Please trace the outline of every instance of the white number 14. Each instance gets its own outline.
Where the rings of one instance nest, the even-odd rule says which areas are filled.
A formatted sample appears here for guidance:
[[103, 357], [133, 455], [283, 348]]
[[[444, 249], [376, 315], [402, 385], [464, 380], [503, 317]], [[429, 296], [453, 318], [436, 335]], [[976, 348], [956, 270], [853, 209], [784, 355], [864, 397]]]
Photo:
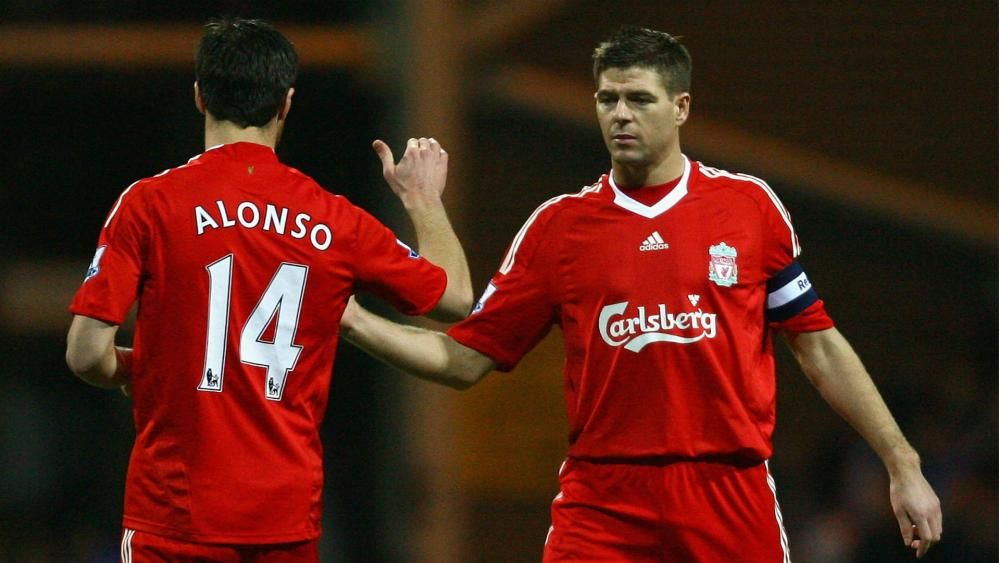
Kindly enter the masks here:
[[[308, 270], [304, 265], [282, 263], [277, 270], [242, 329], [239, 345], [239, 358], [242, 363], [267, 368], [264, 390], [266, 399], [281, 401], [287, 375], [294, 369], [303, 347], [293, 343], [298, 324]], [[209, 295], [206, 349], [203, 376], [198, 387], [200, 391], [221, 392], [223, 388], [225, 359], [229, 324], [232, 273], [234, 258], [230, 254], [206, 266], [209, 276]], [[274, 319], [275, 324], [273, 341], [262, 340], [265, 331]]]

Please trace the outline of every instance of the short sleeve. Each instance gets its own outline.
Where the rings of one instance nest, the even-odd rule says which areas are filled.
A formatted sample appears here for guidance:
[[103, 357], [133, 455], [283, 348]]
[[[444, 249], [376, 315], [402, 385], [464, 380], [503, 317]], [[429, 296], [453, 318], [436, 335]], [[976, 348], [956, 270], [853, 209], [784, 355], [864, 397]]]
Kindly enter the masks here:
[[374, 294], [390, 303], [400, 312], [407, 315], [424, 315], [437, 305], [447, 286], [447, 275], [443, 269], [429, 262], [415, 251], [397, 239], [393, 232], [365, 211], [355, 207], [357, 222], [354, 255], [354, 265], [357, 287]]
[[766, 316], [769, 326], [774, 329], [795, 332], [806, 332], [832, 328], [834, 324], [802, 266], [797, 260], [801, 253], [801, 247], [789, 212], [769, 187], [761, 181], [769, 201], [763, 206], [765, 227], [764, 270], [767, 276], [766, 289], [767, 293]]
[[70, 312], [118, 325], [122, 323], [137, 296], [147, 253], [149, 228], [141, 201], [141, 189], [137, 189], [138, 181], [122, 193], [109, 213], [99, 236], [98, 247], [85, 275], [84, 282], [78, 290], [69, 308]]
[[827, 329], [833, 327], [834, 323], [827, 313], [823, 303], [801, 265], [796, 260], [767, 281], [766, 317], [771, 328], [792, 332], [807, 332]]
[[772, 189], [766, 183], [754, 177], [753, 181], [762, 188], [764, 197], [760, 198], [762, 213], [763, 231], [764, 229], [763, 267], [765, 274], [769, 277], [776, 275], [797, 259], [801, 252], [801, 248], [797, 234], [793, 226], [791, 215]]
[[557, 261], [552, 259], [552, 238], [543, 236], [547, 227], [546, 216], [536, 219], [534, 215], [522, 228], [509, 248], [503, 264], [491, 280], [469, 317], [449, 330], [448, 334], [458, 342], [492, 358], [500, 371], [509, 371], [548, 333], [557, 316], [558, 307], [551, 291], [551, 269]]

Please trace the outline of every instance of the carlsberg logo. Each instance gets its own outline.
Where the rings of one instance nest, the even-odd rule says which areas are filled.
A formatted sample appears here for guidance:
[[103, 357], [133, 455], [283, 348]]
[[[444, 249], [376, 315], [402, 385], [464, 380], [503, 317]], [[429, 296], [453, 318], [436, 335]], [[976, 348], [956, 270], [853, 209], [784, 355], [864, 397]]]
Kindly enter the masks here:
[[700, 309], [694, 312], [670, 313], [662, 303], [650, 315], [644, 306], [637, 307], [634, 314], [626, 314], [629, 305], [628, 301], [607, 305], [602, 308], [599, 319], [599, 331], [602, 338], [608, 345], [617, 347], [623, 345], [629, 351], [638, 352], [647, 345], [654, 342], [668, 342], [682, 344], [690, 344], [705, 338], [714, 338], [716, 334], [716, 313], [705, 313]]

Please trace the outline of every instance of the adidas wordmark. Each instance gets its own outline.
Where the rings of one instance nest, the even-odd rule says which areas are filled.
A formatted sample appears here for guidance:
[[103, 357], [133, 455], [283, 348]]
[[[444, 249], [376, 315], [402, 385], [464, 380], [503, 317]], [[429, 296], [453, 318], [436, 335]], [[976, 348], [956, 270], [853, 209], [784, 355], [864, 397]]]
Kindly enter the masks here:
[[649, 237], [643, 241], [639, 248], [640, 251], [645, 251], [664, 250], [669, 248], [669, 244], [665, 243], [658, 231], [654, 231]]

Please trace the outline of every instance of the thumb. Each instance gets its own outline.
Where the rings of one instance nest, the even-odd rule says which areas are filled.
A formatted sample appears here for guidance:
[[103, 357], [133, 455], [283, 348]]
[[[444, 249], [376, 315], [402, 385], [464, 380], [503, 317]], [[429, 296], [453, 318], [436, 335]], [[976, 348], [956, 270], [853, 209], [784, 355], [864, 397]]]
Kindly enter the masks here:
[[386, 173], [394, 168], [394, 157], [390, 147], [386, 143], [379, 139], [376, 139], [371, 145], [382, 163], [384, 173]]

